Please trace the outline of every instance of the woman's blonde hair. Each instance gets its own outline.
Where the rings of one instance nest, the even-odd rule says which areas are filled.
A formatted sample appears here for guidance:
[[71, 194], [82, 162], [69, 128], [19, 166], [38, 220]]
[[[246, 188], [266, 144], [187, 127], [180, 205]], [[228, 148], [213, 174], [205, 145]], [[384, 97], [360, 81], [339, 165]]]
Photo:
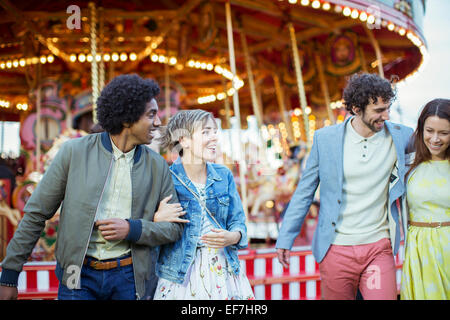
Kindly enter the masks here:
[[179, 142], [182, 137], [186, 137], [190, 138], [194, 132], [199, 127], [203, 127], [207, 122], [210, 119], [214, 120], [212, 113], [199, 109], [192, 110], [183, 110], [176, 113], [169, 121], [166, 127], [161, 129], [161, 136], [159, 139], [162, 148], [170, 150], [175, 149], [181, 157], [183, 154], [183, 150]]

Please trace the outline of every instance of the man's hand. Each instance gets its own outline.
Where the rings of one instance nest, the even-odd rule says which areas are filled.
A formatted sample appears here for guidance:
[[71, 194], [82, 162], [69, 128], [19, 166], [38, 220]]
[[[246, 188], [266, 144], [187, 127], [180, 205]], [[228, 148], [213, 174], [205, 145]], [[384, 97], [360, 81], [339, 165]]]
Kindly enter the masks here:
[[100, 230], [102, 235], [105, 240], [111, 241], [120, 240], [124, 240], [127, 236], [129, 232], [129, 224], [127, 220], [116, 218], [100, 220], [96, 220], [95, 226]]
[[17, 300], [18, 295], [18, 291], [17, 287], [13, 287], [3, 286], [0, 285], [0, 300]]
[[277, 253], [279, 262], [281, 263], [284, 268], [289, 268], [290, 260], [290, 250], [286, 249], [277, 249]]
[[155, 212], [154, 218], [154, 222], [173, 222], [188, 223], [190, 220], [181, 219], [180, 216], [187, 214], [179, 203], [173, 203], [171, 204], [167, 202], [172, 198], [172, 194], [168, 196], [161, 201], [157, 212]]
[[204, 235], [200, 238], [203, 242], [207, 246], [211, 248], [223, 248], [228, 246], [233, 245], [239, 242], [241, 237], [241, 232], [231, 232], [227, 230], [221, 229], [216, 229], [212, 228], [210, 233]]

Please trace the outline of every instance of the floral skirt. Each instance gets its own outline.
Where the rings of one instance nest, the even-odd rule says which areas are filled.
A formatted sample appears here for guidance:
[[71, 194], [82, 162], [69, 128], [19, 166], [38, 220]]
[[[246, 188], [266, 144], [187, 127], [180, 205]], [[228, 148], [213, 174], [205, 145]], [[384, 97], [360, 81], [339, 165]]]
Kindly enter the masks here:
[[223, 249], [217, 249], [201, 247], [196, 249], [196, 256], [187, 273], [184, 283], [180, 284], [161, 278], [159, 279], [154, 298], [156, 300], [251, 300], [255, 298], [249, 282], [245, 274], [241, 272], [239, 275], [235, 275], [228, 264]]

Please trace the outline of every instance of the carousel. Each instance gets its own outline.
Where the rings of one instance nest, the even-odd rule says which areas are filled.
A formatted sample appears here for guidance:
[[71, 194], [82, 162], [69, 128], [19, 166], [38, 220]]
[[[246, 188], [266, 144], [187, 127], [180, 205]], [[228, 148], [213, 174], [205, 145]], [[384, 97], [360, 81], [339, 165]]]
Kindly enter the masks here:
[[[422, 30], [426, 0], [194, 0], [146, 1], [20, 1], [0, 0], [0, 125], [7, 121], [20, 122], [21, 153], [17, 159], [6, 159], [15, 178], [0, 176], [0, 260], [4, 257], [7, 245], [23, 214], [24, 205], [64, 141], [102, 130], [96, 124], [95, 103], [104, 85], [119, 74], [134, 73], [157, 80], [161, 88], [158, 102], [163, 123], [179, 110], [200, 108], [212, 112], [220, 125], [219, 135], [222, 156], [217, 160], [233, 170], [247, 217], [250, 248], [239, 253], [241, 262], [252, 284], [257, 299], [320, 299], [320, 274], [309, 247], [315, 227], [320, 199], [316, 199], [293, 249], [291, 268], [285, 271], [277, 261], [273, 246], [284, 211], [297, 184], [316, 129], [344, 121], [346, 113], [341, 101], [347, 77], [358, 72], [376, 73], [385, 78], [406, 81], [422, 69], [428, 60], [427, 46]], [[54, 245], [58, 229], [58, 213], [47, 224], [19, 280], [19, 298], [55, 298], [58, 282], [54, 274]], [[175, 156], [156, 145], [149, 145], [171, 162]], [[401, 268], [402, 257], [397, 255], [397, 266]]]

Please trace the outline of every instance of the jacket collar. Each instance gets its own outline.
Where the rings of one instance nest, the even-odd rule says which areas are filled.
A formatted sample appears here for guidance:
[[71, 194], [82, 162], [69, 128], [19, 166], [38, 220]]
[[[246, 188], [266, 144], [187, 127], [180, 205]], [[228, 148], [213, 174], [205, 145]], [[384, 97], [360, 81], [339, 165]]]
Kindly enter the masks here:
[[[188, 186], [191, 182], [186, 173], [183, 166], [181, 159], [181, 157], [178, 157], [174, 162], [171, 167], [173, 171], [177, 174], [179, 178], [183, 179], [184, 183], [185, 182]], [[221, 181], [222, 179], [213, 166], [212, 163], [207, 162], [206, 165], [207, 171], [207, 175], [206, 188], [207, 188], [215, 182], [213, 181]]]
[[335, 154], [337, 155], [336, 160], [336, 166], [338, 177], [338, 181], [339, 185], [343, 185], [343, 152], [344, 138], [345, 130], [346, 126], [353, 117], [353, 116], [347, 118], [344, 122], [339, 124], [336, 126], [337, 132], [333, 139], [336, 139], [330, 145], [334, 150], [335, 151], [331, 154]]
[[[385, 121], [385, 127], [391, 135], [393, 140], [396, 147], [396, 150], [398, 154], [401, 154], [400, 150], [397, 149], [401, 145], [400, 142], [401, 137], [400, 135], [401, 131], [401, 127], [399, 125], [392, 123], [388, 121]], [[343, 148], [345, 129], [347, 125], [352, 125], [348, 122], [355, 116], [350, 116], [342, 123], [338, 125], [338, 133], [335, 138], [337, 138], [339, 143], [337, 144], [342, 148], [341, 153], [343, 152]], [[403, 164], [404, 162], [404, 156], [403, 158]]]
[[[341, 185], [343, 182], [343, 148], [344, 140], [345, 128], [348, 123], [354, 116], [350, 116], [342, 123], [337, 126], [337, 133], [334, 138], [336, 139], [332, 145], [335, 148], [337, 148], [334, 153], [338, 155], [336, 158], [337, 169], [339, 182]], [[402, 144], [401, 129], [400, 125], [385, 121], [385, 127], [391, 135], [396, 150], [398, 163], [397, 164], [398, 168], [404, 168], [405, 164], [405, 157], [404, 150], [402, 150]], [[402, 180], [404, 172], [399, 172], [400, 176], [400, 180]]]
[[369, 143], [377, 145], [382, 141], [386, 134], [385, 128], [384, 128], [380, 131], [375, 133], [371, 136], [367, 138], [366, 138], [362, 136], [358, 133], [356, 132], [349, 119], [349, 121], [344, 122], [346, 123], [345, 128], [345, 133], [353, 143], [357, 144], [360, 143], [367, 141]]
[[351, 125], [350, 121], [355, 117], [351, 116], [345, 119], [343, 123], [336, 125], [337, 134], [333, 136], [333, 143], [331, 143], [331, 148], [335, 148], [333, 154], [337, 154], [336, 161], [336, 167], [338, 175], [338, 182], [341, 186], [343, 183], [343, 154], [345, 130], [347, 125]]
[[[400, 125], [385, 121], [385, 123], [386, 127], [391, 135], [396, 151], [397, 154], [398, 168], [405, 168], [405, 148], [403, 147], [402, 140], [401, 129]], [[404, 172], [402, 172], [403, 174], [400, 174], [401, 180], [403, 180], [403, 177]]]
[[[113, 154], [113, 148], [111, 143], [111, 139], [108, 132], [102, 132], [101, 135], [101, 141], [106, 150], [112, 154]], [[135, 149], [134, 156], [134, 160], [133, 164], [136, 164], [140, 159], [142, 152], [142, 147], [141, 145], [137, 145]]]

